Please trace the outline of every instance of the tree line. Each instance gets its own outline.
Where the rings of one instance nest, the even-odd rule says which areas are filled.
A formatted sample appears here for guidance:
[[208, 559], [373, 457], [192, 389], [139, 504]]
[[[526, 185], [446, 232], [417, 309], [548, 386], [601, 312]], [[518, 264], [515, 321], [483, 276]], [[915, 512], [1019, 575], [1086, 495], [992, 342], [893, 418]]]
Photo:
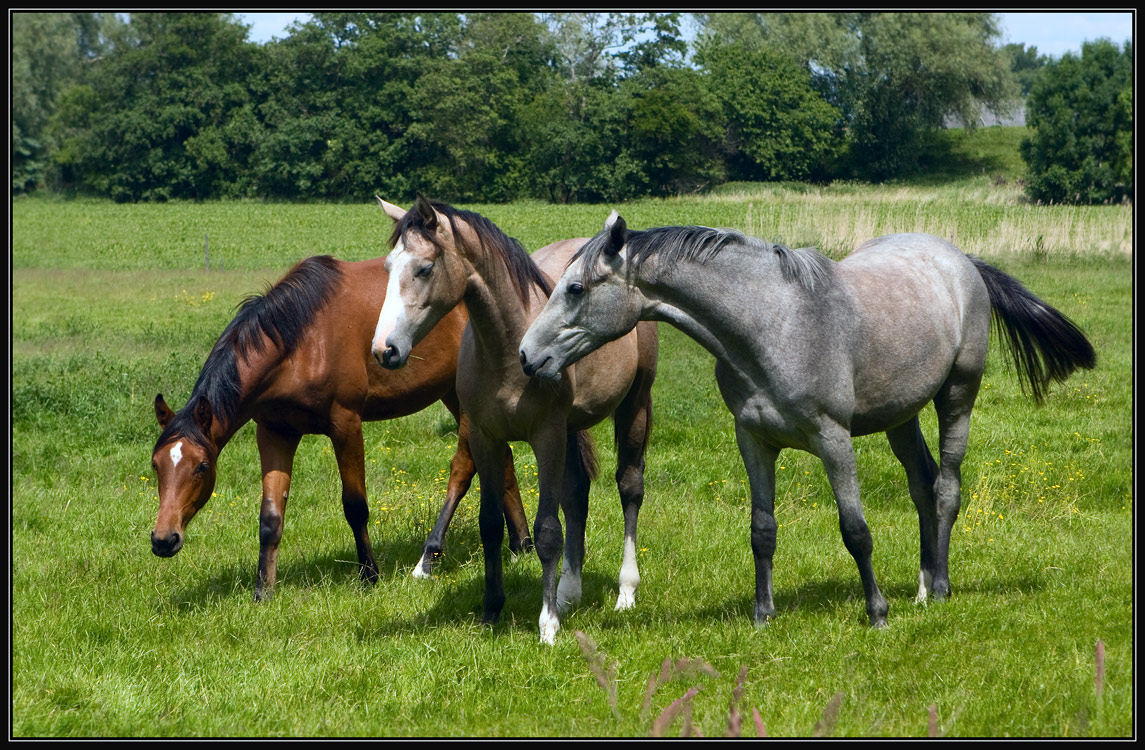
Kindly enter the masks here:
[[[247, 27], [228, 13], [17, 13], [12, 16], [12, 193], [41, 189], [71, 191], [127, 201], [256, 197], [291, 200], [359, 200], [373, 192], [408, 199], [417, 191], [448, 201], [609, 201], [692, 192], [730, 180], [883, 180], [915, 173], [924, 137], [952, 116], [972, 126], [986, 108], [999, 113], [1030, 97], [1032, 124], [1048, 122], [1054, 136], [1035, 136], [1022, 154], [1032, 166], [1046, 162], [1046, 176], [1029, 181], [1048, 201], [1131, 199], [1132, 53], [1106, 42], [1087, 46], [1081, 59], [1048, 60], [1022, 45], [1000, 45], [997, 18], [989, 13], [693, 13], [698, 30], [689, 42], [680, 13], [337, 13], [319, 13], [266, 45], [247, 41]], [[1080, 80], [1096, 92], [1078, 104], [1094, 110], [1088, 126], [1102, 131], [1079, 138], [1069, 117], [1051, 112], [1070, 84]], [[1072, 65], [1066, 85], [1045, 84], [1050, 69]], [[1086, 62], [1092, 45], [1101, 61], [1095, 73]]]

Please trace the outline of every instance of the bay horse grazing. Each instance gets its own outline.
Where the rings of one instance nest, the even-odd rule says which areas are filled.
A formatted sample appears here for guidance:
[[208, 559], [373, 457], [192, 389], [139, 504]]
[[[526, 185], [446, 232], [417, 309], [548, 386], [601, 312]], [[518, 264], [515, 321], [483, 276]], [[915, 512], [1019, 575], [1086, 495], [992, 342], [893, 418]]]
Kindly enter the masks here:
[[[371, 355], [372, 321], [388, 279], [382, 261], [344, 262], [325, 255], [302, 260], [264, 295], [248, 296], [211, 351], [186, 405], [176, 414], [159, 394], [155, 400], [155, 413], [162, 431], [153, 449], [152, 466], [158, 476], [159, 512], [151, 537], [153, 554], [170, 558], [182, 548], [188, 523], [210, 498], [215, 483], [217, 458], [229, 439], [248, 421], [255, 420], [262, 473], [262, 497], [259, 532], [260, 548], [255, 600], [268, 597], [272, 592], [295, 451], [303, 434], [326, 434], [331, 440], [341, 477], [343, 510], [354, 536], [362, 580], [375, 583], [379, 572], [369, 540], [362, 422], [395, 418], [417, 412], [440, 399], [459, 421], [459, 444], [451, 463], [446, 502], [418, 569], [432, 560], [433, 544], [439, 553], [445, 528], [475, 471], [467, 443], [468, 421], [459, 411], [454, 382], [459, 344], [467, 318], [463, 307], [447, 311], [440, 324], [427, 334], [414, 365], [399, 374], [379, 367]], [[529, 546], [528, 529], [509, 452], [503, 458], [507, 516], [512, 534], [511, 545], [518, 549]]]
[[[884, 628], [888, 606], [877, 585], [871, 562], [872, 540], [861, 509], [851, 436], [884, 431], [906, 474], [921, 526], [918, 601], [949, 596], [948, 556], [951, 531], [960, 507], [960, 467], [966, 450], [970, 417], [985, 366], [991, 317], [1008, 345], [1021, 377], [1040, 403], [1051, 380], [1064, 380], [1078, 367], [1093, 368], [1097, 360], [1091, 344], [1073, 323], [1025, 289], [1018, 281], [941, 239], [926, 234], [897, 234], [868, 241], [838, 263], [809, 248], [793, 250], [733, 232], [693, 226], [630, 231], [614, 211], [602, 229], [572, 260], [544, 309], [521, 342], [520, 356], [525, 372], [546, 379], [644, 320], [665, 320], [689, 334], [715, 355], [717, 386], [734, 417], [737, 442], [748, 474], [752, 497], [751, 540], [756, 572], [755, 623], [773, 619], [772, 564], [777, 527], [773, 513], [776, 457], [783, 447], [808, 451], [821, 459], [836, 499], [843, 542], [859, 567], [870, 624]], [[917, 413], [932, 400], [938, 415], [940, 457], [937, 465], [924, 440]]]
[[[596, 467], [587, 429], [612, 414], [618, 454], [616, 477], [623, 509], [625, 534], [617, 610], [632, 607], [639, 578], [636, 559], [636, 521], [643, 498], [644, 457], [651, 421], [650, 391], [655, 376], [657, 345], [655, 323], [642, 324], [570, 369], [566, 379], [554, 386], [525, 377], [518, 361], [518, 345], [531, 320], [541, 311], [552, 285], [546, 272], [557, 275], [585, 239], [560, 241], [540, 249], [531, 258], [519, 244], [481, 215], [420, 197], [409, 212], [378, 199], [395, 224], [386, 261], [391, 277], [373, 341], [373, 353], [388, 368], [405, 366], [411, 349], [447, 311], [463, 301], [471, 316], [459, 350], [457, 388], [462, 410], [470, 419], [470, 447], [481, 483], [480, 529], [485, 563], [484, 620], [496, 621], [504, 604], [500, 549], [502, 492], [500, 481], [485, 481], [500, 473], [500, 457], [511, 440], [528, 440], [536, 455], [539, 479], [539, 505], [532, 534], [542, 566], [543, 603], [539, 621], [541, 641], [552, 644], [559, 629], [559, 615], [580, 598], [589, 484]], [[557, 506], [563, 509], [569, 533], [563, 537]], [[564, 561], [558, 588], [555, 567], [564, 547]]]

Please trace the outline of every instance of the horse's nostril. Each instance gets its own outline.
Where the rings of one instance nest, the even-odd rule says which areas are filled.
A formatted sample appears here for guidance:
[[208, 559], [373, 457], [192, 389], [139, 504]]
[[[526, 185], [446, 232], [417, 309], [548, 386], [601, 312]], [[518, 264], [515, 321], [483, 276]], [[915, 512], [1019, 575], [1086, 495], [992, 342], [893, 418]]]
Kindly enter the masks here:
[[519, 351], [519, 358], [521, 363], [523, 367], [527, 366], [527, 356], [524, 350]]
[[181, 542], [181, 536], [177, 533], [173, 533], [170, 540], [170, 548], [174, 549], [179, 547]]

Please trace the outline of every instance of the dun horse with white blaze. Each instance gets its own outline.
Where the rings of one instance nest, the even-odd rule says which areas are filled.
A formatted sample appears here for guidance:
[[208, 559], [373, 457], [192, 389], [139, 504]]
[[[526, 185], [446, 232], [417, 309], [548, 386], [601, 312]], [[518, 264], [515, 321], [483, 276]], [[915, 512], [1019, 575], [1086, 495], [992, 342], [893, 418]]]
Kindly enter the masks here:
[[[552, 285], [546, 271], [555, 277], [585, 240], [567, 240], [546, 246], [530, 257], [518, 243], [480, 215], [419, 197], [410, 212], [378, 199], [395, 224], [390, 240], [393, 250], [386, 259], [391, 278], [373, 342], [374, 355], [388, 368], [404, 367], [414, 346], [446, 312], [463, 301], [470, 315], [458, 357], [457, 392], [463, 412], [469, 417], [469, 444], [481, 483], [480, 528], [485, 564], [484, 620], [496, 621], [504, 605], [500, 544], [503, 531], [501, 459], [510, 440], [528, 440], [536, 455], [539, 478], [539, 502], [533, 537], [542, 566], [543, 597], [539, 623], [542, 640], [552, 644], [559, 628], [559, 613], [580, 598], [589, 484], [594, 468], [587, 428], [613, 415], [618, 455], [617, 482], [623, 508], [625, 536], [617, 609], [631, 607], [639, 577], [636, 560], [636, 526], [643, 495], [644, 456], [651, 420], [650, 392], [656, 368], [657, 343], [655, 323], [637, 325], [569, 370], [568, 377], [555, 386], [525, 377], [518, 361], [518, 347], [525, 330], [544, 305]], [[563, 508], [569, 533], [565, 536], [556, 510]], [[563, 549], [564, 561], [558, 589], [556, 565]]]

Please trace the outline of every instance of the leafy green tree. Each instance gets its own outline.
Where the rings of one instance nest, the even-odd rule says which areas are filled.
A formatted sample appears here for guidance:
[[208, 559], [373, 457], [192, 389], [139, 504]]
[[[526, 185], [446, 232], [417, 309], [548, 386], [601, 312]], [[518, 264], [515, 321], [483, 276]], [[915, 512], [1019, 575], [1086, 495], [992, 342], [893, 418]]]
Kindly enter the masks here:
[[1009, 43], [1004, 46], [1002, 51], [1010, 57], [1010, 69], [1016, 76], [1021, 96], [1024, 100], [1029, 95], [1040, 73], [1047, 63], [1049, 58], [1044, 55], [1039, 55], [1036, 46], [1027, 47], [1020, 43]]
[[118, 200], [156, 200], [229, 196], [243, 189], [245, 160], [260, 137], [256, 119], [251, 110], [250, 79], [257, 73], [259, 48], [246, 42], [247, 29], [225, 14], [201, 13], [133, 14], [130, 27], [139, 42], [116, 49], [93, 62], [85, 83], [68, 91], [56, 127], [64, 139], [56, 160], [85, 187]]
[[1132, 110], [1133, 62], [1132, 43], [1127, 41], [1121, 49], [1107, 39], [1084, 43], [1080, 57], [1070, 53], [1048, 64], [1031, 92], [1027, 105], [1026, 123], [1035, 132], [1021, 142], [1020, 151], [1029, 169], [1026, 191], [1032, 199], [1045, 202], [1089, 203], [1118, 202], [1133, 197], [1132, 150], [1133, 115]]
[[535, 97], [526, 108], [525, 117], [528, 123], [524, 144], [530, 168], [529, 181], [533, 195], [558, 203], [622, 201], [649, 193], [649, 181], [642, 162], [630, 149], [630, 103], [618, 87], [594, 85], [581, 81], [574, 84], [555, 85]]
[[649, 67], [622, 82], [621, 91], [628, 104], [630, 154], [640, 165], [653, 195], [687, 193], [724, 180], [724, 168], [721, 150], [725, 133], [723, 104], [710, 90], [707, 79], [698, 71], [680, 68]]
[[801, 180], [824, 177], [840, 152], [839, 112], [812, 89], [810, 75], [790, 58], [765, 48], [750, 49], [741, 44], [717, 44], [710, 41], [700, 48], [696, 58], [707, 73], [709, 90], [720, 101], [727, 124], [725, 145], [731, 178], [746, 180]]
[[523, 177], [528, 167], [523, 151], [525, 106], [550, 75], [553, 52], [544, 28], [531, 13], [500, 13], [496, 14], [470, 14], [465, 16], [459, 43], [453, 53], [428, 63], [411, 91], [412, 121], [408, 133], [410, 152], [415, 160], [421, 191], [447, 200], [511, 200], [526, 193], [528, 180]]
[[854, 172], [877, 180], [908, 173], [917, 167], [924, 130], [942, 127], [945, 117], [954, 116], [973, 127], [984, 107], [1004, 112], [1017, 91], [1006, 58], [995, 45], [1000, 32], [994, 15], [984, 13], [747, 13], [701, 15], [706, 27], [705, 36], [713, 40], [740, 41], [750, 48], [764, 47], [791, 57], [808, 68], [815, 88], [840, 111], [846, 124]]
[[11, 74], [11, 126], [12, 192], [23, 192], [43, 183], [51, 170], [50, 155], [57, 145], [49, 127], [65, 91], [81, 82], [88, 66], [108, 49], [119, 35], [116, 30], [122, 26], [114, 14], [82, 13], [19, 13], [12, 13]]

